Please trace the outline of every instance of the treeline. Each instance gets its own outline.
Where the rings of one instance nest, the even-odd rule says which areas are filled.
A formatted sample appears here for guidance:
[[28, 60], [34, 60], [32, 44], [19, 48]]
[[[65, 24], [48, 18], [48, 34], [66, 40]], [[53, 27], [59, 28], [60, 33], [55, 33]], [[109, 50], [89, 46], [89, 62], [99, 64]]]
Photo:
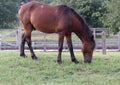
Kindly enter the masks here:
[[[120, 0], [36, 0], [37, 1], [39, 1], [43, 3], [46, 3], [51, 5], [64, 4], [69, 6], [76, 10], [78, 14], [82, 16], [86, 21], [90, 27], [93, 27], [98, 28], [96, 27], [103, 28], [109, 28], [110, 31], [115, 33], [118, 32], [118, 28], [120, 27]], [[35, 1], [35, 0], [4, 0], [0, 0], [0, 29], [3, 28], [14, 28], [16, 27], [18, 22], [17, 15], [17, 11], [20, 5], [26, 3], [28, 1]]]

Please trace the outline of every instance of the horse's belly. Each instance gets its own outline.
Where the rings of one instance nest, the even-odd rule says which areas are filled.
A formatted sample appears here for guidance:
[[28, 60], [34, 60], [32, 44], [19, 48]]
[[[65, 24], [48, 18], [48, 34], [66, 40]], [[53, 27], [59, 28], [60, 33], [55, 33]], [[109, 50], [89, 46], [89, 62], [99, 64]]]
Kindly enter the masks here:
[[57, 25], [56, 22], [57, 24], [55, 17], [47, 16], [40, 15], [42, 16], [38, 15], [40, 16], [35, 16], [31, 17], [31, 23], [34, 27], [35, 29], [45, 33], [54, 33], [55, 31], [55, 29]]
[[55, 33], [55, 30], [53, 29], [47, 28], [43, 28], [39, 27], [41, 28], [37, 28], [35, 29], [44, 33]]

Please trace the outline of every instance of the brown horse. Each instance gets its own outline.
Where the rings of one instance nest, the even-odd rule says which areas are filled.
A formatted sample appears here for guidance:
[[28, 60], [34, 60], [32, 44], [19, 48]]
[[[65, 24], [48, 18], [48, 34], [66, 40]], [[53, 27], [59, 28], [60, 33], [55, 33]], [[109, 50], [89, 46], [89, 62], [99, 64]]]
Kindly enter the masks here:
[[95, 47], [95, 42], [93, 38], [93, 36], [88, 26], [84, 20], [71, 8], [65, 5], [51, 6], [34, 1], [27, 3], [22, 6], [21, 7], [19, 10], [18, 15], [19, 13], [19, 18], [23, 27], [22, 41], [21, 44], [20, 56], [26, 57], [25, 53], [24, 52], [24, 46], [26, 41], [30, 50], [32, 59], [37, 60], [39, 60], [38, 59], [35, 54], [31, 45], [31, 32], [34, 30], [38, 30], [45, 33], [57, 33], [59, 37], [59, 46], [58, 51], [59, 51], [57, 59], [57, 61], [59, 64], [62, 63], [61, 57], [61, 53], [62, 53], [64, 37], [66, 37], [67, 42], [68, 46], [71, 56], [71, 61], [75, 63], [79, 63], [75, 57], [73, 50], [72, 42], [71, 37], [72, 32], [74, 33], [81, 39], [83, 46], [82, 50], [84, 58], [84, 62], [86, 62], [90, 63], [92, 59], [93, 51]]

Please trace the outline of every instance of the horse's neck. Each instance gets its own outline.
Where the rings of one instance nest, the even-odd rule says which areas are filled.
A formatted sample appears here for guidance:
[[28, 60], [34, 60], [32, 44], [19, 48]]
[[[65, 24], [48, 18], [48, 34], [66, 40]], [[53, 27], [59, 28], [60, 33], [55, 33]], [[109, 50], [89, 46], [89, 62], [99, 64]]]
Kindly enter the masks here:
[[74, 33], [79, 37], [79, 39], [83, 42], [81, 43], [90, 42], [91, 41], [90, 36], [86, 33], [83, 31], [81, 32]]

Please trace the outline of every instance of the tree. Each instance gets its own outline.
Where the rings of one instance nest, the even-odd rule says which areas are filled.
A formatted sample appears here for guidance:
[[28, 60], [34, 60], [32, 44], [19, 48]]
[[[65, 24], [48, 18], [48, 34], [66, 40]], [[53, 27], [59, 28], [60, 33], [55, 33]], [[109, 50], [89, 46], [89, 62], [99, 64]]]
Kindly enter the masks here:
[[80, 14], [84, 17], [90, 26], [91, 27], [104, 27], [102, 22], [101, 19], [104, 15], [104, 13], [108, 10], [102, 5], [103, 1], [101, 0], [91, 0], [87, 1], [89, 0], [85, 0], [81, 2], [83, 2], [83, 4], [79, 5], [79, 10], [78, 8], [79, 14]]
[[107, 7], [108, 13], [107, 13], [105, 18], [104, 19], [105, 26], [109, 27], [110, 28], [110, 32], [112, 32], [116, 33], [120, 30], [118, 29], [120, 26], [120, 0], [109, 0], [104, 3], [108, 6]]
[[[86, 21], [90, 27], [106, 27], [110, 28], [111, 31], [116, 32], [118, 31], [118, 27], [120, 27], [120, 0], [36, 0], [41, 2], [44, 3], [50, 4], [52, 5], [61, 4], [65, 4], [77, 11], [77, 13], [83, 17]], [[14, 27], [14, 23], [18, 22], [16, 21], [17, 17], [16, 16], [18, 8], [20, 4], [17, 4], [21, 2], [33, 1], [35, 0], [0, 0], [0, 28], [10, 28]]]
[[0, 28], [9, 28], [13, 27], [14, 24], [12, 24], [16, 22], [17, 5], [17, 4], [16, 0], [1, 0], [0, 3]]
[[107, 10], [106, 7], [107, 6], [104, 6], [103, 2], [105, 1], [103, 0], [75, 0], [77, 1], [73, 0], [55, 0], [57, 4], [58, 3], [61, 4], [65, 4], [75, 9], [79, 14], [80, 15], [83, 17], [84, 17], [84, 18], [91, 28], [92, 27], [104, 27], [104, 23], [103, 25], [102, 19]]
[[53, 0], [37, 0], [43, 3], [49, 4], [56, 1]]
[[119, 17], [120, 13], [120, 0], [48, 0], [44, 0], [45, 4], [47, 2], [45, 1], [49, 1], [49, 4], [51, 1], [51, 4], [65, 4], [75, 9], [79, 14], [80, 15], [83, 17], [84, 17], [84, 18], [90, 27], [103, 27], [110, 28], [110, 32], [111, 31], [115, 33], [118, 32], [118, 27], [120, 27], [120, 15]]

